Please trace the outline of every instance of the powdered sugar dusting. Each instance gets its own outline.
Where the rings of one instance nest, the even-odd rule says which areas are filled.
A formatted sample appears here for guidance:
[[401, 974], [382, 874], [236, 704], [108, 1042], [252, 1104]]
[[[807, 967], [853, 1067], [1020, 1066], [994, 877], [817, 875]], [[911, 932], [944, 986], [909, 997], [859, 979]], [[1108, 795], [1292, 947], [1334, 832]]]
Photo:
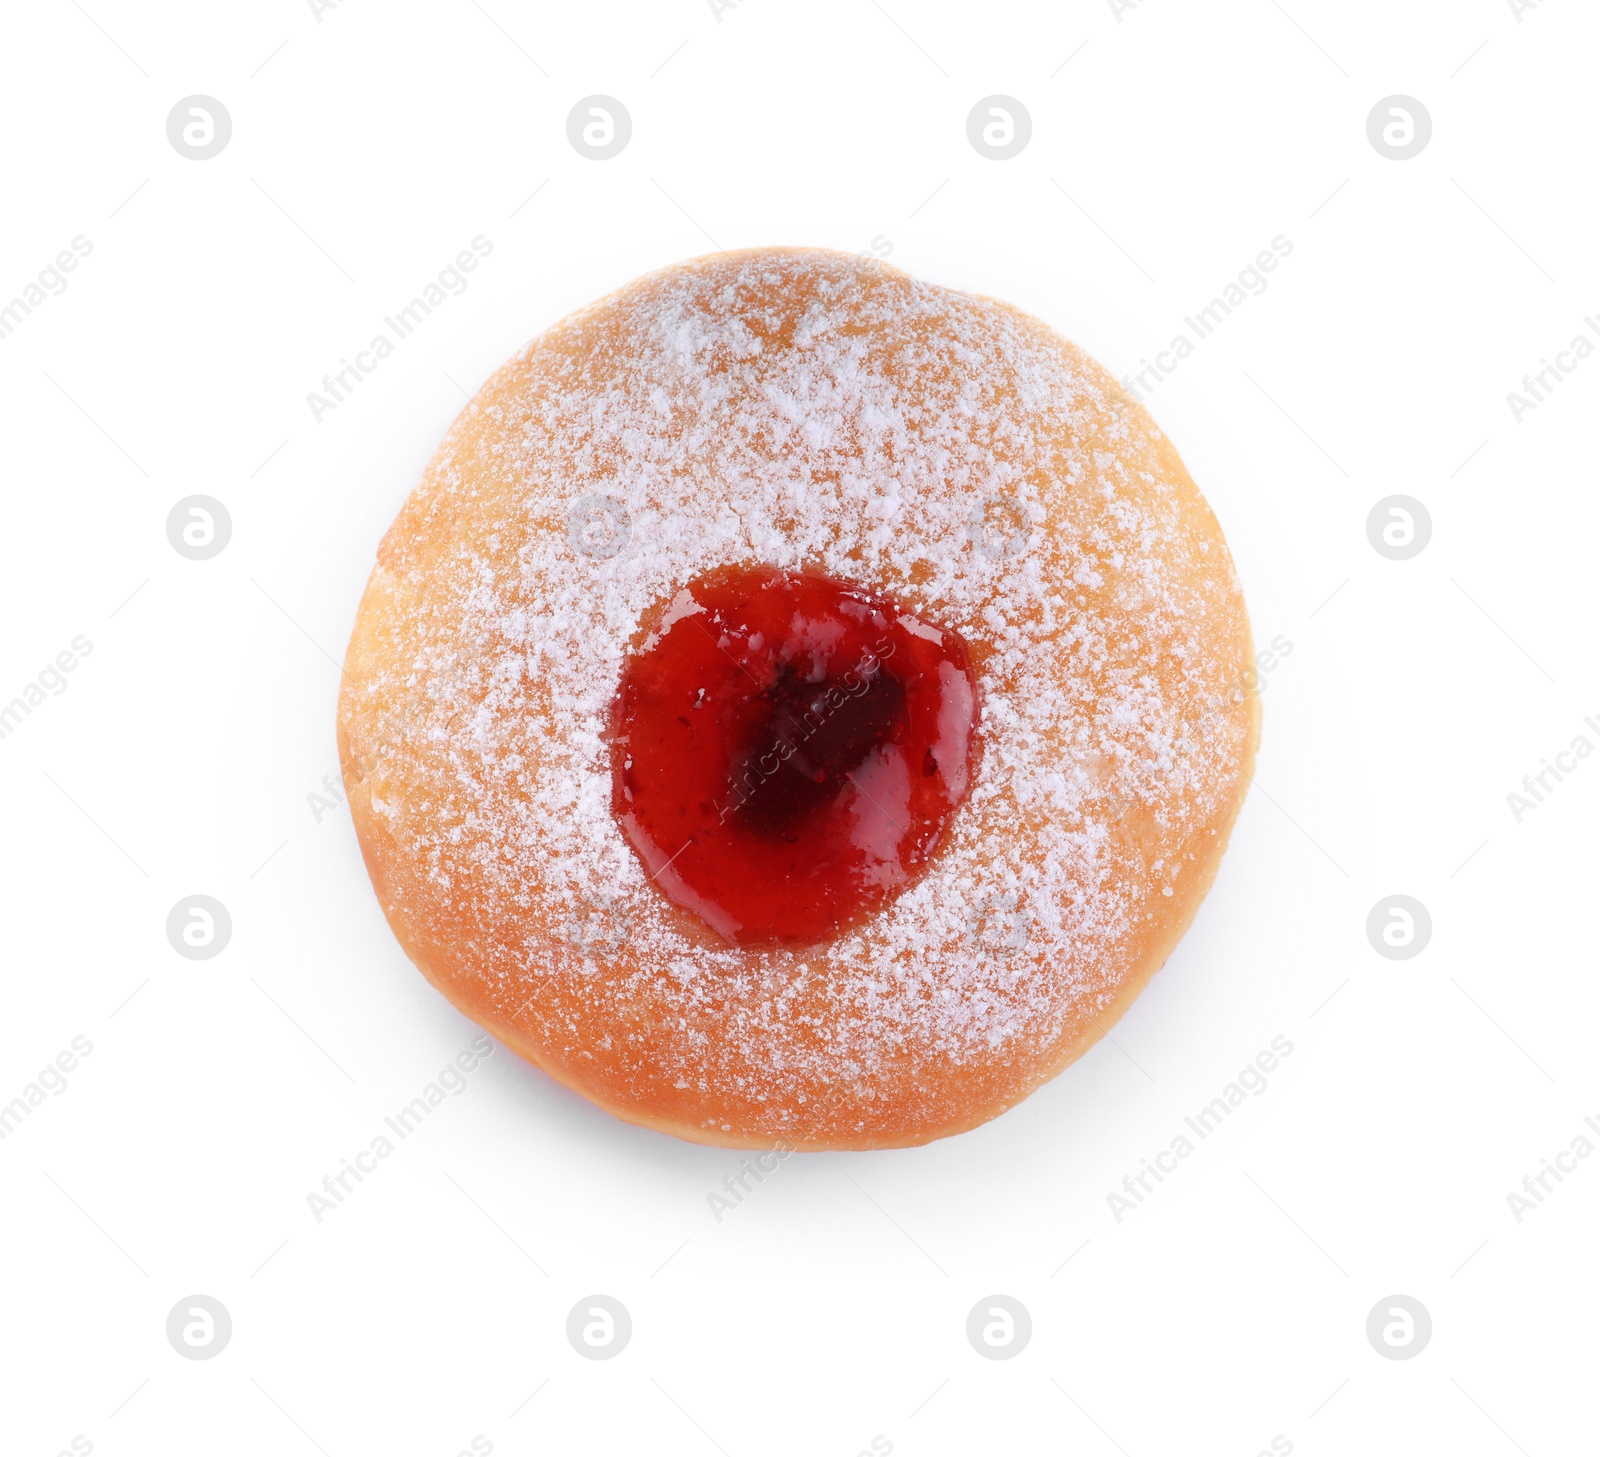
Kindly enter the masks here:
[[[548, 331], [501, 371], [463, 414], [385, 542], [362, 630], [384, 645], [347, 687], [341, 710], [354, 761], [404, 866], [389, 911], [407, 926], [476, 928], [447, 970], [575, 1081], [701, 1129], [823, 1140], [959, 1119], [961, 1104], [1006, 1103], [1026, 1092], [1129, 975], [1141, 925], [1214, 858], [1212, 836], [1250, 752], [1250, 714], [1235, 691], [1249, 646], [1242, 601], [1220, 534], [1147, 417], [1101, 371], [1041, 325], [1003, 306], [832, 253], [784, 251], [706, 260], [645, 279]], [[659, 894], [613, 820], [605, 725], [625, 655], [693, 575], [746, 561], [818, 569], [883, 592], [967, 639], [982, 692], [982, 764], [932, 869], [888, 908], [825, 948], [731, 951]], [[568, 516], [597, 498], [621, 507], [627, 537], [611, 556], [585, 552]]]

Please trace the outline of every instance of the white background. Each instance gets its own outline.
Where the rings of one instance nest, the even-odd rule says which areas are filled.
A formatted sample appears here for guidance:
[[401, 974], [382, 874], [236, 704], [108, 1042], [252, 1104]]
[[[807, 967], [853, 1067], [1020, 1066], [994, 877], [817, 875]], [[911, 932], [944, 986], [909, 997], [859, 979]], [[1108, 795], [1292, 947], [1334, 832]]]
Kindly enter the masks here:
[[[536, 5], [523, 0], [236, 4], [48, 0], [7, 12], [1, 302], [82, 234], [94, 251], [0, 346], [5, 512], [0, 702], [83, 633], [94, 650], [0, 745], [6, 931], [0, 1102], [80, 1035], [95, 1050], [0, 1146], [0, 1445], [7, 1453], [206, 1454], [451, 1457], [480, 1436], [498, 1452], [749, 1454], [1060, 1452], [1099, 1454], [1411, 1453], [1566, 1454], [1592, 1445], [1600, 1158], [1586, 1160], [1518, 1223], [1505, 1197], [1600, 1115], [1591, 905], [1599, 762], [1587, 761], [1518, 824], [1505, 797], [1596, 716], [1594, 359], [1518, 424], [1505, 396], [1598, 315], [1593, 74], [1600, 20], [1577, 0], [1344, 0], [943, 5], [845, 0]], [[333, 774], [337, 665], [378, 539], [469, 391], [550, 321], [647, 269], [715, 248], [780, 243], [879, 251], [921, 276], [1006, 297], [1045, 316], [1121, 372], [1137, 367], [1280, 233], [1294, 253], [1151, 399], [1221, 517], [1244, 576], [1258, 640], [1294, 644], [1266, 680], [1264, 753], [1218, 883], [1186, 941], [1108, 1041], [1021, 1107], [984, 1129], [916, 1151], [795, 1157], [719, 1224], [706, 1201], [740, 1157], [619, 1125], [502, 1050], [320, 1224], [306, 1199], [475, 1035], [406, 962], [381, 920], [343, 806], [318, 818], [308, 798]], [[485, 264], [339, 408], [316, 422], [305, 398], [478, 233], [494, 243]], [[1277, 1035], [1295, 1046], [1268, 1084], [1120, 1223], [1106, 1198]], [[583, 1361], [564, 1337], [567, 1310], [595, 1291], [625, 1303], [635, 1332], [616, 1360]], [[591, 92], [621, 98], [635, 129], [620, 157], [594, 163], [567, 144], [566, 113]], [[197, 892], [228, 906], [234, 934], [216, 960], [184, 961], [165, 939], [168, 909]], [[197, 1291], [227, 1306], [234, 1335], [215, 1360], [184, 1361], [165, 1339], [167, 1311]], [[168, 509], [196, 492], [226, 503], [234, 537], [213, 561], [186, 561], [166, 541]], [[1015, 1360], [983, 1361], [965, 1339], [967, 1311], [994, 1292], [1028, 1307], [1033, 1339]], [[991, 92], [1020, 98], [1034, 123], [1022, 155], [993, 163], [967, 144], [967, 111]], [[1434, 934], [1415, 960], [1383, 960], [1365, 938], [1368, 909], [1399, 892], [1429, 907]], [[1425, 502], [1434, 536], [1414, 560], [1387, 561], [1367, 543], [1366, 513], [1394, 492]], [[1364, 1334], [1369, 1309], [1399, 1292], [1432, 1313], [1433, 1339], [1415, 1360], [1382, 1360]], [[1414, 161], [1389, 161], [1367, 142], [1367, 113], [1394, 92], [1422, 100], [1435, 133]], [[212, 161], [178, 156], [164, 130], [173, 103], [199, 92], [225, 103], [234, 135]]]

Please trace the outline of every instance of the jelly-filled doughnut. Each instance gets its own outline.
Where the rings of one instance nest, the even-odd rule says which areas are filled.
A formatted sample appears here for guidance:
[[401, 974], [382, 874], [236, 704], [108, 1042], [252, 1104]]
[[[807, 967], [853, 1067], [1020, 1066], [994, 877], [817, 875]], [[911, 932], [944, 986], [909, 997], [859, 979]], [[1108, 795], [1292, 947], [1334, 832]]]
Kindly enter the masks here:
[[459, 1008], [546, 1072], [622, 1118], [697, 1141], [738, 1147], [863, 1148], [911, 1145], [973, 1127], [1015, 1104], [1093, 1045], [1162, 965], [1209, 889], [1247, 785], [1259, 730], [1248, 616], [1223, 534], [1168, 439], [1102, 368], [1042, 323], [1012, 308], [827, 250], [767, 249], [698, 259], [648, 276], [551, 327], [493, 376], [461, 414], [382, 542], [348, 648], [337, 724], [353, 822], [385, 916], [413, 962]]

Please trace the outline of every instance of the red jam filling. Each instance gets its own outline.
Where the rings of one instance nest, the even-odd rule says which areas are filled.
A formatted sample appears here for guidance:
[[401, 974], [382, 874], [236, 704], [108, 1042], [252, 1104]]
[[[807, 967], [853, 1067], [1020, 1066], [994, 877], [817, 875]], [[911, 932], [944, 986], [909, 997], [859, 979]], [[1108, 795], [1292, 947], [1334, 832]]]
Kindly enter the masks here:
[[655, 886], [733, 945], [819, 944], [893, 900], [924, 872], [976, 773], [979, 703], [975, 677], [962, 639], [856, 584], [817, 574], [761, 566], [718, 569], [692, 581], [678, 593], [625, 664], [612, 721], [613, 812]]

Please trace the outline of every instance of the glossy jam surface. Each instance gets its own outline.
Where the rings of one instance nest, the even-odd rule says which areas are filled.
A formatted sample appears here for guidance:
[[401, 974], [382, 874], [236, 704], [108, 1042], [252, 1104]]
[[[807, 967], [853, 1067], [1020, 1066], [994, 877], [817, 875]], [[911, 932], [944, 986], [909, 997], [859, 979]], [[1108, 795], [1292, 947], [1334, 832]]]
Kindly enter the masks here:
[[625, 663], [612, 720], [613, 811], [655, 887], [735, 946], [821, 943], [891, 901], [924, 872], [976, 771], [979, 698], [966, 646], [956, 633], [925, 621], [864, 587], [818, 574], [743, 567], [719, 569], [690, 582], [658, 615], [645, 639]]

